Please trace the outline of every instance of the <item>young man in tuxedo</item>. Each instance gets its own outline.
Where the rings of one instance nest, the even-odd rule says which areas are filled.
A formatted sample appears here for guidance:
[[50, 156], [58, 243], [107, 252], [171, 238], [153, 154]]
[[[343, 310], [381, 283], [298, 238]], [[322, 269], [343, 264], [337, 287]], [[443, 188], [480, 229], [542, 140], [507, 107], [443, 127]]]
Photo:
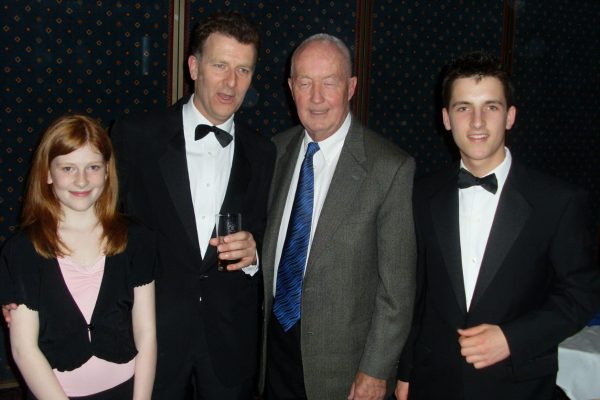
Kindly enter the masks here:
[[[195, 91], [168, 109], [124, 117], [116, 122], [111, 132], [117, 154], [124, 212], [138, 218], [158, 233], [159, 270], [156, 282], [158, 355], [154, 399], [181, 399], [186, 397], [192, 380], [197, 399], [252, 399], [256, 373], [260, 302], [260, 276], [257, 255], [266, 220], [266, 203], [274, 159], [274, 149], [270, 141], [252, 131], [234, 118], [250, 85], [258, 55], [259, 35], [255, 28], [240, 13], [216, 13], [196, 27], [192, 33], [188, 64]], [[214, 238], [215, 214], [220, 212], [238, 212], [242, 214], [243, 231], [227, 236], [222, 245]], [[237, 260], [228, 266], [228, 272], [217, 271], [217, 257], [224, 260]]]
[[511, 79], [498, 61], [482, 53], [473, 53], [457, 60], [451, 65], [443, 82], [443, 124], [451, 133], [461, 155], [460, 165], [450, 167], [419, 182], [415, 187], [414, 204], [418, 247], [417, 292], [412, 330], [400, 359], [396, 395], [400, 399], [549, 399], [553, 397], [557, 367], [557, 345], [583, 327], [597, 309], [599, 288], [591, 238], [586, 229], [586, 195], [567, 183], [527, 168], [516, 159], [505, 145], [506, 133], [514, 124], [516, 116]]

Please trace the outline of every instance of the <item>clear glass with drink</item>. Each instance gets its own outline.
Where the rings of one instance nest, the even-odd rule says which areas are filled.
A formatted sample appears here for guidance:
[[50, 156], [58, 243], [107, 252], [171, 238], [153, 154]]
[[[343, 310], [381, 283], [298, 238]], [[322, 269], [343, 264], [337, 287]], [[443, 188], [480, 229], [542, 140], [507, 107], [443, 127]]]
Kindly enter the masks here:
[[[242, 227], [242, 215], [239, 213], [225, 213], [221, 214], [216, 214], [216, 235], [218, 239], [220, 244], [225, 242], [223, 240], [224, 236], [241, 231]], [[217, 253], [217, 267], [218, 271], [227, 271], [227, 265], [236, 262], [233, 260], [220, 260]]]

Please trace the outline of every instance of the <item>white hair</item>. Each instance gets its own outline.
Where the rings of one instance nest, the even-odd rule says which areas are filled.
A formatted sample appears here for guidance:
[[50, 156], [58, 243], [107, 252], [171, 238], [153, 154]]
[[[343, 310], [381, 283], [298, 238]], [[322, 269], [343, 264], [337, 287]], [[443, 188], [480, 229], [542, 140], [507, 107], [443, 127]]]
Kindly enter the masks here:
[[344, 66], [348, 75], [348, 76], [352, 76], [352, 65], [351, 54], [349, 49], [343, 41], [335, 36], [324, 33], [319, 33], [311, 36], [304, 40], [294, 51], [291, 58], [290, 72], [290, 76], [292, 76], [294, 72], [294, 63], [295, 59], [300, 52], [308, 45], [313, 42], [326, 42], [334, 45], [338, 49], [342, 56], [344, 62]]

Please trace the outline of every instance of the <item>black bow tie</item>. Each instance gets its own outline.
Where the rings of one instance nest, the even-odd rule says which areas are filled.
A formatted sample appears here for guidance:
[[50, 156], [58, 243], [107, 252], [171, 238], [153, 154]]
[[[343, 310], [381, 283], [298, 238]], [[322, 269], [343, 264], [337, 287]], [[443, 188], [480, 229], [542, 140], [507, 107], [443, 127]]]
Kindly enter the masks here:
[[489, 192], [495, 194], [498, 188], [497, 178], [496, 178], [495, 174], [491, 174], [484, 177], [480, 178], [473, 176], [470, 172], [463, 168], [460, 168], [457, 181], [457, 186], [461, 189], [468, 188], [474, 186], [480, 186]]
[[231, 135], [224, 130], [217, 127], [204, 124], [199, 124], [195, 130], [195, 140], [199, 140], [205, 137], [209, 132], [214, 132], [216, 139], [218, 140], [222, 147], [226, 147], [233, 139]]

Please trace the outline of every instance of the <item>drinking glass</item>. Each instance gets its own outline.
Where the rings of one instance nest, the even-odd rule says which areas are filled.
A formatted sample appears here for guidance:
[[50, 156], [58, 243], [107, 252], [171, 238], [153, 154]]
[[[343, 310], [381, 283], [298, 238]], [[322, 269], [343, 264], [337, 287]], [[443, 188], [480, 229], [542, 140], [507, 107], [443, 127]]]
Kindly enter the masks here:
[[[242, 215], [239, 213], [223, 213], [216, 215], [216, 235], [218, 239], [220, 244], [225, 242], [223, 240], [224, 236], [241, 231], [242, 227]], [[218, 271], [227, 271], [227, 265], [235, 262], [235, 260], [223, 260], [219, 259], [217, 253], [217, 267]]]

